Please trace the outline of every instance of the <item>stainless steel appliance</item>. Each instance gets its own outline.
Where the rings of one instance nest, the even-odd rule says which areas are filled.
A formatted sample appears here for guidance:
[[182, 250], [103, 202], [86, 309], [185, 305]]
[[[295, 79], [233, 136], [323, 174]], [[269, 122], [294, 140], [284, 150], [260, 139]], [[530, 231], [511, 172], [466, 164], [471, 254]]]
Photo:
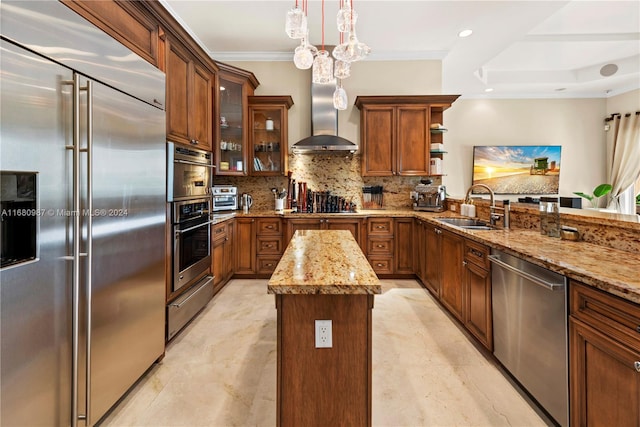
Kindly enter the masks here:
[[213, 222], [211, 218], [211, 198], [201, 198], [182, 201], [172, 203], [173, 261], [173, 271], [172, 292], [181, 292], [178, 298], [170, 302], [167, 306], [167, 341], [174, 337], [213, 297], [213, 276], [207, 275], [199, 279], [211, 266], [211, 239], [210, 226]]
[[169, 202], [182, 200], [186, 200], [201, 197], [210, 196], [211, 192], [213, 163], [212, 154], [206, 151], [169, 142], [167, 145], [168, 166], [167, 181], [167, 199]]
[[239, 207], [239, 202], [238, 198], [237, 187], [233, 186], [218, 185], [213, 187], [212, 191], [213, 193], [213, 211], [237, 210]]
[[492, 264], [492, 290], [494, 354], [501, 363], [516, 379], [561, 426], [568, 426], [568, 410], [567, 295], [565, 277], [518, 258], [497, 250], [492, 250], [490, 257]]
[[212, 221], [210, 216], [211, 210], [210, 199], [206, 198], [173, 203], [173, 245], [174, 249], [173, 270], [174, 274], [173, 291], [177, 291], [189, 284], [199, 275], [210, 267], [211, 259], [210, 225]]
[[446, 189], [444, 185], [431, 185], [430, 181], [427, 183], [422, 183], [417, 185], [411, 193], [411, 197], [413, 201], [413, 210], [423, 211], [442, 212], [444, 209], [444, 202], [446, 198]]
[[164, 93], [165, 75], [58, 2], [1, 1], [0, 8], [2, 39], [0, 43], [0, 156], [1, 182], [2, 222], [2, 264], [0, 290], [0, 384], [1, 426], [70, 425], [95, 425], [107, 411], [164, 352], [165, 297], [164, 256], [166, 217], [166, 174]]

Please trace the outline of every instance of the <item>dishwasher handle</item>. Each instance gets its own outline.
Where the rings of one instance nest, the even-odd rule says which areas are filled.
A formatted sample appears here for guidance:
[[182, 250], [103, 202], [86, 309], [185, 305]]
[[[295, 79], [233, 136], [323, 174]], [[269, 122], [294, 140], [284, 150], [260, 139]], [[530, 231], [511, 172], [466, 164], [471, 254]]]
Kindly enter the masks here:
[[489, 260], [493, 263], [514, 273], [532, 282], [549, 290], [553, 291], [560, 290], [564, 290], [566, 284], [562, 283], [551, 283], [537, 277], [524, 271], [514, 267], [502, 261], [498, 255], [489, 255]]

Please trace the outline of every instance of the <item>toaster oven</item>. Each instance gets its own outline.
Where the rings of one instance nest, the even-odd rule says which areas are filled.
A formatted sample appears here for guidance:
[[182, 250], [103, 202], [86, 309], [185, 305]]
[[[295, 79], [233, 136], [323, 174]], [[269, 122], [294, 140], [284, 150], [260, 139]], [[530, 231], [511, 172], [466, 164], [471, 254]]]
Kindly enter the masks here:
[[213, 187], [212, 191], [213, 201], [213, 212], [219, 211], [236, 210], [238, 209], [238, 200], [237, 187], [231, 186], [218, 185]]

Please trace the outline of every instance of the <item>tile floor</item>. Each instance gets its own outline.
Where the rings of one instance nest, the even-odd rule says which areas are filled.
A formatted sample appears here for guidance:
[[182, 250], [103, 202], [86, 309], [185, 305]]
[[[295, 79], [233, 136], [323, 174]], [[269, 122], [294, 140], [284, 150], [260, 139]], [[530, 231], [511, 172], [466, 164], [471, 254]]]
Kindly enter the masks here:
[[[152, 368], [102, 422], [100, 427], [159, 426], [275, 426], [276, 370], [276, 313], [273, 296], [266, 293], [266, 280], [233, 280], [212, 300], [199, 316], [168, 345], [164, 360]], [[488, 360], [419, 284], [412, 280], [382, 280], [383, 294], [376, 296], [373, 316], [373, 426], [541, 426], [549, 424], [492, 362]]]

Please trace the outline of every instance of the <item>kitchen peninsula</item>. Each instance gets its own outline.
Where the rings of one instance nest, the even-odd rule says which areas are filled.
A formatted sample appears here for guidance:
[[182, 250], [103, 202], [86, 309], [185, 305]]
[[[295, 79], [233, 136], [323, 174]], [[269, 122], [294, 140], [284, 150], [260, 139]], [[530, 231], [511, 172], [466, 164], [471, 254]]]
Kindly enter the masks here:
[[[304, 230], [295, 233], [268, 283], [268, 293], [276, 295], [277, 323], [277, 426], [316, 425], [371, 425], [372, 335], [372, 311], [374, 294], [381, 294], [381, 287], [375, 273], [350, 232], [345, 230]], [[318, 325], [318, 320], [331, 323]]]

